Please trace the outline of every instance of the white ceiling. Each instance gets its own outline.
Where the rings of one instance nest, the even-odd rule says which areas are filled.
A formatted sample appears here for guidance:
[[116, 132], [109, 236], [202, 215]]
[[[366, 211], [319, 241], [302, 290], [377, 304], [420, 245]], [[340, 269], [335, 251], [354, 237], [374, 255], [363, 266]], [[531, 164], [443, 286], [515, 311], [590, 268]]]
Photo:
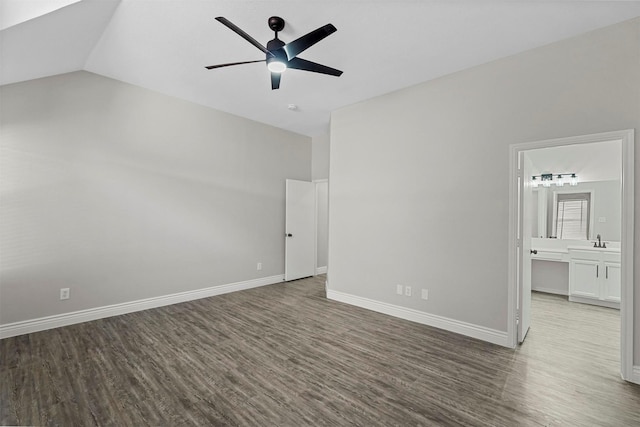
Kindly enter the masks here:
[[[366, 99], [625, 20], [640, 16], [640, 1], [377, 1], [355, 0], [325, 1], [293, 0], [264, 1], [196, 0], [80, 0], [53, 0], [61, 8], [51, 11], [41, 11], [31, 20], [25, 12], [17, 18], [5, 17], [0, 35], [1, 53], [0, 85], [78, 70], [85, 70], [310, 136], [327, 133], [331, 111]], [[273, 37], [266, 20], [272, 15], [282, 16], [287, 22], [279, 37], [287, 42], [330, 22], [339, 30], [299, 56], [342, 70], [344, 74], [340, 78], [290, 69], [283, 74], [280, 90], [271, 91], [268, 72], [262, 63], [206, 71], [205, 65], [265, 58], [261, 52], [213, 18], [223, 15], [264, 44]], [[16, 0], [1, 0], [3, 15]], [[292, 103], [298, 106], [297, 112], [286, 109]]]

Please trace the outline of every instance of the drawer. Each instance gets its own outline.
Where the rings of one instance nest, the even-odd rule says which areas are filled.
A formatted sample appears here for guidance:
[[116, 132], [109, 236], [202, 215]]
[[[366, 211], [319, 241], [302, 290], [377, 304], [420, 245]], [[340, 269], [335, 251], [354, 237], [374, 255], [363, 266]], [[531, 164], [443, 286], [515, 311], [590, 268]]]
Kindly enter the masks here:
[[599, 261], [603, 253], [599, 251], [585, 250], [579, 250], [569, 249], [569, 255], [571, 259], [577, 259], [590, 260]]
[[621, 254], [618, 252], [603, 252], [602, 255], [602, 260], [606, 262], [610, 262], [619, 263], [621, 262]]
[[550, 261], [555, 261], [564, 262], [568, 261], [565, 258], [565, 254], [561, 252], [551, 251], [537, 250], [538, 254], [531, 254], [531, 259]]
[[602, 261], [620, 263], [621, 256], [620, 252], [612, 251], [585, 250], [584, 250], [569, 249], [569, 257], [572, 259], [578, 259], [587, 260]]

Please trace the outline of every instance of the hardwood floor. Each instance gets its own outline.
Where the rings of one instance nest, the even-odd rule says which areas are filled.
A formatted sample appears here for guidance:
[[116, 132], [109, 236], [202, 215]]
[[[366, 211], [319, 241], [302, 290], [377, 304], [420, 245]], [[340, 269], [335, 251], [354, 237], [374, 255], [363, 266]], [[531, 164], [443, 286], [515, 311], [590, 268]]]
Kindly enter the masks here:
[[512, 426], [521, 425], [624, 426], [640, 425], [640, 387], [621, 381], [619, 374], [619, 314], [616, 310], [571, 303], [560, 297], [534, 293], [532, 328], [524, 345], [512, 350], [325, 299], [323, 276], [299, 280], [2, 340], [0, 344], [0, 423], [4, 425], [276, 425], [280, 426], [333, 425], [389, 426], [432, 425]]

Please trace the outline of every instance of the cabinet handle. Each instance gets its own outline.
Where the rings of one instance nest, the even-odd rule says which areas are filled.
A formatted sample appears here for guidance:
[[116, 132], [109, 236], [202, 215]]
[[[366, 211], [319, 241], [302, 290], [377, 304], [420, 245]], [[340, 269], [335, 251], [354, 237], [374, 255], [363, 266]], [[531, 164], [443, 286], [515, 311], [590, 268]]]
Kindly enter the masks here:
[[605, 267], [606, 279], [608, 279], [608, 266]]
[[599, 275], [599, 265], [596, 265], [596, 276], [598, 279]]

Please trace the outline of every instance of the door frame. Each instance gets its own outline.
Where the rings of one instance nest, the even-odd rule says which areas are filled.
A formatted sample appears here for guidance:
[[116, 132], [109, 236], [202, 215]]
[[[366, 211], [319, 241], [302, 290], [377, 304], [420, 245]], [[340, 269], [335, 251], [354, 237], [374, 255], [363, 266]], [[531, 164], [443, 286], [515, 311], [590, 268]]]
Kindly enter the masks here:
[[[318, 200], [318, 185], [323, 183], [327, 183], [327, 194], [328, 192], [328, 179], [317, 179], [312, 181], [315, 185], [315, 208], [314, 213], [315, 217], [314, 221], [315, 225], [315, 240], [314, 244], [315, 250], [315, 254], [314, 275], [326, 273], [326, 271], [322, 272], [318, 272], [319, 267], [328, 267], [326, 266], [318, 266], [318, 212], [319, 203]], [[328, 213], [328, 196], [327, 198], [327, 215]], [[327, 226], [327, 235], [328, 233], [328, 224]]]
[[621, 328], [620, 345], [621, 375], [623, 380], [640, 383], [640, 372], [634, 373], [633, 359], [634, 341], [634, 291], [633, 287], [634, 271], [634, 164], [634, 129], [624, 130], [522, 143], [511, 144], [509, 148], [509, 213], [508, 236], [509, 240], [508, 251], [508, 321], [507, 330], [509, 347], [515, 348], [518, 342], [517, 331], [517, 297], [521, 284], [518, 276], [517, 261], [522, 249], [518, 233], [518, 226], [522, 214], [519, 210], [518, 180], [521, 173], [518, 168], [520, 153], [528, 150], [561, 146], [620, 140], [622, 147], [622, 163], [621, 184], [622, 188], [621, 231], [621, 299], [620, 308]]

